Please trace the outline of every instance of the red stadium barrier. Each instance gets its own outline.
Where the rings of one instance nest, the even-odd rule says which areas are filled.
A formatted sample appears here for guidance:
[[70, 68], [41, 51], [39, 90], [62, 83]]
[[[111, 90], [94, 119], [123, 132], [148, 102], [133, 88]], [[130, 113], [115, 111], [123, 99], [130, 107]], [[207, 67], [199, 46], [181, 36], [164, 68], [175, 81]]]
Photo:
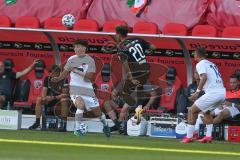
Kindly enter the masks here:
[[[24, 31], [20, 29], [17, 31], [12, 29], [6, 30], [2, 28], [0, 31], [0, 60], [7, 58], [12, 58], [16, 65], [17, 71], [21, 70], [30, 64], [36, 58], [45, 60], [48, 69], [55, 61], [54, 58], [55, 57], [53, 49], [47, 35], [43, 32], [47, 32], [51, 35], [58, 47], [60, 52], [62, 62], [66, 61], [68, 57], [74, 54], [72, 44], [75, 39], [80, 37], [88, 40], [90, 45], [89, 52], [99, 58], [104, 62], [111, 62], [114, 64], [113, 68], [113, 72], [120, 72], [118, 67], [114, 68], [115, 64], [116, 58], [112, 58], [114, 54], [108, 53], [104, 53], [102, 50], [104, 46], [114, 45], [112, 34], [92, 32], [66, 31], [30, 29]], [[179, 77], [185, 87], [187, 84], [187, 66], [184, 57], [183, 50], [175, 38], [182, 39], [190, 53], [196, 48], [200, 46], [205, 46], [208, 51], [208, 58], [212, 59], [219, 67], [223, 77], [223, 79], [227, 79], [240, 65], [239, 58], [240, 60], [240, 50], [239, 39], [230, 39], [214, 38], [216, 39], [208, 38], [180, 37], [156, 35], [147, 35], [145, 36], [141, 35], [141, 37], [154, 44], [157, 48], [157, 50], [147, 56], [149, 62], [158, 63], [177, 68], [177, 72]], [[136, 35], [132, 34], [132, 36], [140, 36]], [[117, 76], [122, 74], [116, 75]]]

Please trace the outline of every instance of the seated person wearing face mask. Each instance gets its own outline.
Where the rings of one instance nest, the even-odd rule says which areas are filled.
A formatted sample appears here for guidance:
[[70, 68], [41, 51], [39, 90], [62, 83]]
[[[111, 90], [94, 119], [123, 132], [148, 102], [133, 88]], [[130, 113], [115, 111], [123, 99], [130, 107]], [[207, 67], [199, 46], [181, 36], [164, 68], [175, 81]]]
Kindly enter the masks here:
[[61, 109], [61, 125], [59, 131], [66, 131], [66, 124], [68, 113], [69, 107], [68, 109], [69, 103], [69, 92], [68, 83], [67, 79], [62, 80], [57, 83], [54, 83], [50, 80], [54, 77], [58, 77], [61, 71], [61, 70], [57, 65], [53, 65], [50, 70], [50, 74], [45, 78], [44, 83], [44, 84], [41, 95], [37, 98], [35, 110], [36, 119], [35, 123], [28, 129], [35, 129], [40, 128], [40, 121], [42, 106], [47, 107], [52, 107], [56, 105], [58, 106], [59, 105]]

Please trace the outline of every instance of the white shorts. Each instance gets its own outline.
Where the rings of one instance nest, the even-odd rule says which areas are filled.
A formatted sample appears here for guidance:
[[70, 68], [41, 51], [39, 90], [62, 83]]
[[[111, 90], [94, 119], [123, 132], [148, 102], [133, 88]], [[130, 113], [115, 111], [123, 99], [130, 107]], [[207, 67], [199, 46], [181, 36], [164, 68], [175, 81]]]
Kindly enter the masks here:
[[85, 106], [86, 110], [89, 111], [90, 111], [94, 108], [99, 107], [99, 102], [96, 96], [94, 97], [92, 97], [84, 95], [71, 95], [71, 97], [70, 95], [71, 99], [75, 105], [75, 102], [77, 98], [77, 97], [81, 97], [83, 99]]
[[226, 107], [223, 109], [216, 108], [214, 111], [215, 116], [216, 115], [219, 115], [221, 111], [224, 111], [222, 110], [227, 109], [230, 113], [232, 118], [239, 114], [240, 114], [240, 113], [239, 109], [235, 107], [229, 106], [230, 107]]
[[194, 104], [202, 111], [204, 112], [211, 111], [218, 107], [220, 104], [224, 102], [226, 94], [226, 91], [224, 90], [217, 90], [219, 91], [209, 92], [211, 93], [206, 93], [200, 97], [200, 98], [196, 100]]

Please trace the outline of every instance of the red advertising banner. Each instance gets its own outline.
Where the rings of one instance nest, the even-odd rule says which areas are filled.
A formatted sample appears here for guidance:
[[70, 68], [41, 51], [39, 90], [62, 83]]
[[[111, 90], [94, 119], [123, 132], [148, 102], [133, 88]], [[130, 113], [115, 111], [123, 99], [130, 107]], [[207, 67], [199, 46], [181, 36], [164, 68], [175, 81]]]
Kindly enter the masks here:
[[[102, 61], [101, 63], [110, 63], [114, 64], [114, 60], [113, 56], [115, 52], [108, 53], [104, 52], [103, 47], [114, 45], [114, 39], [113, 35], [101, 33], [97, 33], [69, 31], [65, 32], [59, 31], [35, 30], [37, 31], [29, 30], [24, 31], [14, 30], [0, 30], [0, 60], [4, 60], [6, 58], [11, 58], [14, 60], [16, 71], [20, 70], [29, 65], [35, 59], [40, 59], [44, 60], [48, 68], [55, 63], [53, 48], [50, 41], [44, 32], [48, 32], [58, 46], [62, 63], [64, 63], [70, 56], [74, 54], [72, 44], [76, 38], [88, 39], [89, 45], [88, 52]], [[208, 51], [208, 57], [219, 66], [220, 70], [225, 81], [228, 82], [228, 78], [240, 65], [240, 41], [232, 40], [204, 39], [184, 38], [183, 36], [182, 40], [191, 54], [198, 46], [205, 46]], [[177, 70], [177, 74], [185, 87], [187, 84], [187, 69], [184, 57], [183, 49], [175, 38], [156, 36], [135, 35], [148, 41], [156, 46], [157, 50], [147, 56], [149, 62], [160, 64], [159, 67], [166, 69], [162, 66], [174, 66]], [[114, 67], [112, 64], [113, 72], [118, 72], [120, 68]], [[114, 74], [118, 75], [120, 74], [116, 73]]]

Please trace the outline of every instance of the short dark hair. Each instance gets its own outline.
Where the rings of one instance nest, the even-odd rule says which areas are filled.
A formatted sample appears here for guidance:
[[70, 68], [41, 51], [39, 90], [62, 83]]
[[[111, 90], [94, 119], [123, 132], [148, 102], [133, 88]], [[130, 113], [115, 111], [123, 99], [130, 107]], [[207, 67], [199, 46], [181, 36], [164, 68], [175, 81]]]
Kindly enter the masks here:
[[74, 41], [74, 45], [81, 45], [87, 47], [88, 47], [88, 41], [84, 39], [77, 39]]
[[61, 69], [58, 65], [54, 64], [54, 66], [53, 64], [49, 70], [50, 74], [51, 73], [61, 72]]
[[231, 75], [230, 78], [233, 78], [238, 79], [238, 77], [235, 73]]
[[124, 37], [126, 37], [129, 31], [129, 30], [128, 26], [124, 25], [120, 25], [115, 28], [117, 34], [119, 34]]
[[195, 49], [196, 53], [201, 56], [201, 57], [206, 58], [206, 48], [204, 47], [199, 47]]

